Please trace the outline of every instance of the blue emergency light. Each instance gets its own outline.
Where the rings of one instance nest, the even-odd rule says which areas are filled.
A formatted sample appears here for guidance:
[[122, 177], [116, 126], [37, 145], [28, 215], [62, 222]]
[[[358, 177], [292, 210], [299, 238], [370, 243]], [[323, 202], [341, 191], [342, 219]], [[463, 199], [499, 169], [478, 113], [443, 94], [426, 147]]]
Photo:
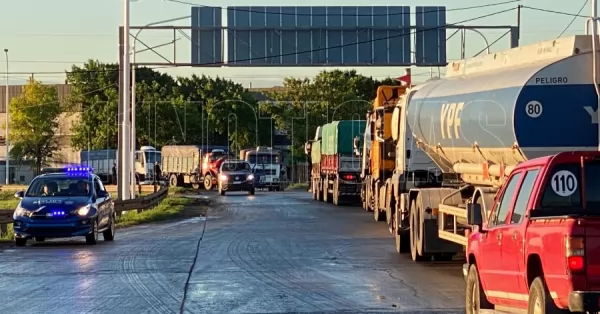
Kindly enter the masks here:
[[70, 173], [89, 173], [93, 172], [93, 168], [91, 167], [67, 167], [65, 170], [65, 172]]
[[68, 167], [63, 170], [67, 175], [72, 176], [86, 176], [93, 172], [93, 168], [92, 167], [82, 166], [74, 166], [72, 167]]

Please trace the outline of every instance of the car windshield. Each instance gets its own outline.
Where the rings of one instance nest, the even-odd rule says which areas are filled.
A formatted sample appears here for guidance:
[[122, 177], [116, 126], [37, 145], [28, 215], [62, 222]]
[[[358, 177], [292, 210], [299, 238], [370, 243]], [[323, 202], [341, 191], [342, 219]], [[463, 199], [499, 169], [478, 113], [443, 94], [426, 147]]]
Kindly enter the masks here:
[[270, 154], [266, 153], [268, 154], [250, 154], [248, 155], [248, 159], [249, 163], [254, 164], [278, 164], [279, 162], [279, 156], [276, 154]]
[[55, 176], [49, 177], [39, 177], [33, 180], [26, 192], [26, 197], [44, 197], [67, 196], [89, 196], [91, 192], [91, 179], [87, 177]]
[[224, 162], [221, 169], [223, 171], [250, 171], [250, 165], [246, 162]]

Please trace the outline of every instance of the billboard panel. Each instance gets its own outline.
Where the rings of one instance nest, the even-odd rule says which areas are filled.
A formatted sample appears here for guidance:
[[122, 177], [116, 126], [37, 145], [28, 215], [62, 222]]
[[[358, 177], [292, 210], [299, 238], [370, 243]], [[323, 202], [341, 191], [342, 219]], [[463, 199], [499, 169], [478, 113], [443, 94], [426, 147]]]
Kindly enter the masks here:
[[385, 6], [375, 7], [335, 6], [273, 7], [235, 7], [227, 7], [228, 65], [253, 66], [329, 66], [344, 65], [348, 66], [367, 65], [407, 65], [411, 64], [410, 7], [406, 6], [389, 7]]
[[[191, 25], [192, 29], [191, 34], [191, 63], [201, 65], [220, 65], [223, 61], [223, 48], [221, 26], [222, 28], [222, 17], [221, 8], [211, 7], [191, 7]], [[193, 29], [196, 27], [209, 28], [214, 29]]]
[[416, 31], [415, 57], [414, 64], [423, 66], [444, 66], [447, 64], [446, 47], [446, 7], [440, 6], [416, 6]]

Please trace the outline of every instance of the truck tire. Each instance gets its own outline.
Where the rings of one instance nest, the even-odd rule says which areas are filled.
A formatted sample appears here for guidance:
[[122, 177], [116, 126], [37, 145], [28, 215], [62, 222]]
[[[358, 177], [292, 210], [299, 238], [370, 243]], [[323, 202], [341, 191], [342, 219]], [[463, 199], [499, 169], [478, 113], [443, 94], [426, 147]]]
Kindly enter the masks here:
[[398, 254], [409, 253], [410, 251], [410, 233], [409, 235], [410, 230], [407, 230], [400, 227], [401, 223], [398, 219], [398, 217], [402, 217], [400, 211], [398, 207], [395, 208], [395, 213], [392, 219], [392, 224], [390, 229], [391, 229], [395, 237], [396, 250]]
[[393, 201], [388, 205], [386, 206], [385, 215], [385, 220], [387, 225], [390, 226], [393, 222], [393, 218], [394, 212], [393, 207], [395, 207], [394, 201]]
[[466, 314], [479, 314], [481, 309], [489, 310], [493, 310], [494, 306], [488, 301], [478, 276], [478, 271], [475, 263], [469, 266], [469, 270], [466, 281]]
[[169, 178], [169, 186], [172, 187], [177, 187], [178, 180], [177, 175], [173, 174], [171, 174]]
[[214, 188], [214, 186], [212, 180], [212, 176], [209, 174], [208, 174], [204, 176], [204, 186], [205, 190], [210, 191]]
[[529, 290], [528, 307], [527, 314], [556, 314], [568, 312], [557, 308], [545, 284], [545, 281], [541, 275], [533, 280]]
[[410, 209], [410, 246], [411, 256], [412, 260], [417, 262], [430, 260], [429, 256], [422, 254], [421, 244], [422, 245], [420, 236], [422, 227], [420, 221], [419, 212], [420, 208], [417, 208], [417, 202], [413, 200], [412, 205]]
[[322, 187], [323, 202], [328, 203], [329, 203], [328, 194], [328, 188], [327, 183], [328, 182], [324, 181]]
[[339, 206], [339, 183], [337, 179], [334, 183], [333, 190], [333, 196], [332, 194], [333, 200], [333, 204], [337, 206]]
[[380, 222], [385, 220], [385, 215], [382, 215], [382, 214], [379, 208], [374, 208], [373, 211], [374, 216], [374, 220], [377, 222]]

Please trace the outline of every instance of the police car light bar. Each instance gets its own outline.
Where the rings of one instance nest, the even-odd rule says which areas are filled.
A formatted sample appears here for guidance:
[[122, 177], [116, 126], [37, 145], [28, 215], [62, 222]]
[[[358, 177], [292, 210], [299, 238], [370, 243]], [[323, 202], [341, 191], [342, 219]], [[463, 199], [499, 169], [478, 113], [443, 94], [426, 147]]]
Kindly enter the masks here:
[[93, 168], [91, 167], [67, 167], [65, 170], [65, 172], [70, 173], [89, 173], [93, 172]]

